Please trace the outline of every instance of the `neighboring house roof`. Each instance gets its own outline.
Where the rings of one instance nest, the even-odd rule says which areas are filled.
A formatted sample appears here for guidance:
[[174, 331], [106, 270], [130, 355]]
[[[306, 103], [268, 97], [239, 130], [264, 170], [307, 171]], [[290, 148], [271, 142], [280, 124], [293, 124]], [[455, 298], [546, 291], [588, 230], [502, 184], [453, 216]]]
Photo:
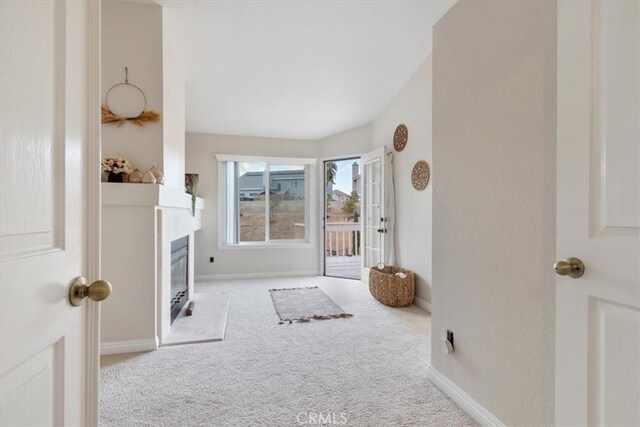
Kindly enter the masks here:
[[335, 196], [349, 197], [349, 194], [346, 193], [340, 190], [336, 190], [338, 189], [332, 191], [332, 194]]
[[[248, 172], [239, 177], [239, 186], [240, 190], [251, 189], [262, 189], [264, 185], [263, 172]], [[279, 180], [285, 180], [304, 179], [305, 175], [304, 169], [299, 171], [274, 171], [270, 172], [270, 177], [272, 181]]]
[[290, 170], [288, 171], [274, 171], [270, 172], [270, 176], [271, 180], [285, 180], [304, 179], [305, 175], [305, 170]]
[[253, 189], [259, 189], [263, 188], [263, 172], [247, 172], [239, 178], [239, 183], [238, 183], [240, 190]]

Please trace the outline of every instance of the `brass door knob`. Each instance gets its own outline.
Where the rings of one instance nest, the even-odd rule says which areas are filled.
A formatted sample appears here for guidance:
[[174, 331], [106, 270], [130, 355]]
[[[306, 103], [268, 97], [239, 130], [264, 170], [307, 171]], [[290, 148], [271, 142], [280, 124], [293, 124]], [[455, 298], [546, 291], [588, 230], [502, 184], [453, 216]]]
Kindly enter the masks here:
[[569, 276], [573, 278], [577, 278], [581, 277], [584, 273], [585, 269], [584, 265], [580, 259], [571, 257], [563, 261], [557, 261], [554, 265], [554, 267], [556, 274], [564, 276]]
[[82, 304], [87, 297], [93, 301], [98, 302], [106, 299], [111, 295], [112, 287], [109, 282], [101, 280], [94, 281], [89, 286], [87, 279], [83, 277], [78, 277], [73, 280], [69, 286], [68, 295], [68, 299], [70, 304], [75, 307], [82, 305]]

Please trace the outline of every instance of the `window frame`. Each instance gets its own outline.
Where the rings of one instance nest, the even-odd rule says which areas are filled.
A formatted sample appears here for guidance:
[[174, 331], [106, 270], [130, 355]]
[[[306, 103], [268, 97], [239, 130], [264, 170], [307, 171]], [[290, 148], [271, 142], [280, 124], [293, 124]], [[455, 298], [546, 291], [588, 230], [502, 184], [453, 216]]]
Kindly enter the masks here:
[[[309, 248], [315, 247], [316, 232], [316, 218], [315, 205], [316, 201], [315, 186], [317, 159], [306, 158], [271, 157], [216, 154], [218, 173], [218, 249], [226, 250]], [[265, 191], [265, 241], [259, 242], [239, 242], [237, 219], [239, 197], [236, 197], [239, 189], [235, 188], [234, 194], [229, 194], [227, 184], [230, 179], [234, 179], [234, 186], [238, 183], [237, 168], [228, 169], [228, 162], [241, 163], [265, 163], [265, 173], [264, 177], [265, 189], [269, 187], [271, 165], [305, 166], [305, 239], [281, 239], [273, 240], [269, 239], [269, 191]], [[229, 228], [230, 223], [237, 224]]]

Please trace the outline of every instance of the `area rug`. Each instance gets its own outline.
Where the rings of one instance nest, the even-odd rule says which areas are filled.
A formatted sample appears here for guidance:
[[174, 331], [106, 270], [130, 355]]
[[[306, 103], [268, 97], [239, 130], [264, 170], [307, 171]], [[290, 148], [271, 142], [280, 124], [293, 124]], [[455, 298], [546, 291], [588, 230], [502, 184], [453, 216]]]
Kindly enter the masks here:
[[167, 337], [162, 340], [162, 346], [218, 341], [222, 341], [224, 339], [231, 295], [230, 291], [212, 291], [208, 292], [194, 292], [192, 300], [195, 304], [192, 316], [186, 316], [186, 311], [188, 304], [186, 304], [175, 320]]
[[320, 320], [351, 317], [354, 315], [346, 313], [318, 287], [307, 287], [303, 288], [295, 288], [269, 289], [276, 312], [280, 318], [280, 324], [298, 322], [308, 322], [312, 319]]

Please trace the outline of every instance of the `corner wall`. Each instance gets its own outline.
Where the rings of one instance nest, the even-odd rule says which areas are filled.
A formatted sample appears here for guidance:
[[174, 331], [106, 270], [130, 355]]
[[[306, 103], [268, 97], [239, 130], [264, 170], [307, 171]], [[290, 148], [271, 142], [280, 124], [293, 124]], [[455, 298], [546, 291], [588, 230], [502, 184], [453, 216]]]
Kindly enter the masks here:
[[[318, 241], [313, 247], [301, 249], [232, 249], [222, 250], [218, 249], [218, 168], [216, 154], [283, 157], [317, 158], [319, 146], [315, 141], [236, 136], [191, 133], [186, 133], [186, 173], [199, 173], [199, 182], [197, 188], [198, 196], [205, 198], [206, 207], [202, 214], [202, 229], [196, 232], [195, 261], [195, 271], [196, 279], [202, 279], [218, 277], [224, 278], [234, 276], [240, 278], [244, 275], [262, 275], [295, 274], [314, 275], [320, 273]], [[316, 207], [319, 200], [318, 195], [314, 194]], [[215, 263], [208, 262], [211, 256], [215, 257]]]
[[432, 58], [431, 53], [417, 70], [388, 107], [372, 125], [373, 147], [384, 146], [393, 148], [393, 137], [396, 127], [403, 122], [407, 126], [409, 136], [406, 148], [401, 152], [393, 151], [394, 177], [396, 201], [395, 252], [397, 265], [416, 272], [416, 297], [430, 304], [431, 299], [431, 283], [432, 273], [431, 269], [432, 229], [432, 183], [423, 191], [418, 191], [413, 188], [411, 181], [412, 168], [418, 160], [426, 160], [433, 169], [432, 158]]
[[[554, 425], [555, 280], [552, 266], [555, 260], [555, 221], [556, 47], [557, 17], [556, 2], [458, 1], [434, 27], [433, 76], [434, 99], [433, 112], [433, 270], [432, 365], [506, 425]], [[455, 352], [445, 357], [438, 350], [447, 328], [454, 332]]]

